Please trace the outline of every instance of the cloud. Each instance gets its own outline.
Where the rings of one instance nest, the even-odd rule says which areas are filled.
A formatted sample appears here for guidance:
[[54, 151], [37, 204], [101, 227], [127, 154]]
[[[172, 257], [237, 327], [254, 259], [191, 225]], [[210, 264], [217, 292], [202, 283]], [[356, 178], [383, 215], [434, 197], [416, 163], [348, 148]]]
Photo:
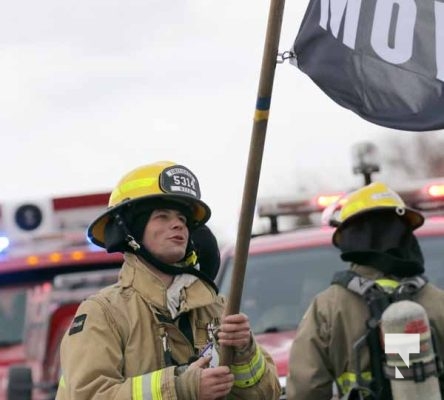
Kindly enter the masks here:
[[[162, 159], [169, 159], [188, 165], [200, 179], [204, 199], [213, 208], [212, 225], [234, 237], [238, 220], [248, 156], [268, 14], [268, 2], [245, 0], [210, 1], [206, 0], [44, 0], [36, 2], [18, 0], [0, 5], [0, 128], [4, 153], [0, 161], [1, 169], [11, 172], [0, 177], [3, 199], [45, 195], [72, 194], [111, 189], [122, 174], [141, 164]], [[352, 143], [375, 132], [374, 126], [336, 105], [292, 65], [277, 65], [259, 189], [260, 196], [270, 192], [287, 194], [308, 182], [334, 186], [352, 180], [349, 163], [349, 149]], [[290, 49], [306, 6], [303, 2], [286, 2], [280, 47], [282, 51]]]

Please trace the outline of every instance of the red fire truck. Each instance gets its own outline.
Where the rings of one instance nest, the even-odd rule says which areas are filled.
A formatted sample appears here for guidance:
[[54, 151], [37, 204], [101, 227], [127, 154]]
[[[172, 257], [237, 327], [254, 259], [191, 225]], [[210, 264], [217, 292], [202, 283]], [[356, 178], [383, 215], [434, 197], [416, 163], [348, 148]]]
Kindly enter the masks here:
[[[80, 301], [100, 288], [116, 281], [122, 258], [120, 254], [109, 254], [85, 241], [85, 230], [90, 221], [103, 211], [107, 204], [109, 192], [91, 195], [63, 197], [50, 200], [2, 205], [0, 217], [0, 400], [16, 400], [20, 399], [47, 400], [54, 398], [60, 373], [59, 362], [59, 345], [62, 335], [69, 325]], [[288, 368], [289, 349], [297, 329], [297, 324], [314, 295], [327, 287], [334, 272], [347, 267], [340, 260], [338, 251], [331, 244], [332, 228], [320, 223], [319, 213], [339, 195], [323, 195], [307, 201], [277, 201], [259, 206], [259, 215], [270, 220], [270, 233], [251, 238], [241, 309], [247, 313], [259, 342], [268, 350], [276, 362], [285, 398], [285, 385]], [[426, 223], [417, 232], [425, 256], [427, 275], [431, 281], [444, 288], [444, 273], [441, 250], [444, 244], [444, 216], [436, 209], [444, 207], [444, 181], [401, 191], [405, 201], [411, 205], [426, 210]], [[234, 247], [228, 246], [222, 250], [222, 264], [216, 281], [224, 294], [228, 293], [231, 280]], [[299, 219], [298, 228], [282, 233], [277, 222], [285, 217]]]
[[[285, 399], [285, 391], [289, 354], [292, 341], [297, 332], [298, 324], [313, 297], [329, 285], [334, 272], [347, 268], [347, 264], [341, 261], [339, 250], [332, 246], [332, 228], [322, 223], [320, 216], [325, 207], [337, 200], [341, 193], [319, 195], [312, 199], [298, 201], [290, 200], [276, 200], [268, 203], [258, 202], [259, 215], [270, 219], [270, 233], [251, 238], [241, 304], [241, 310], [249, 316], [252, 328], [258, 340], [269, 352], [276, 363], [283, 391], [281, 399]], [[426, 216], [426, 223], [416, 231], [426, 262], [426, 274], [432, 282], [444, 289], [444, 263], [442, 255], [444, 244], [444, 217], [442, 210], [444, 203], [444, 181], [437, 182], [431, 181], [413, 183], [411, 187], [398, 190], [407, 204], [422, 210]], [[216, 280], [222, 293], [229, 293], [233, 264], [234, 246], [229, 246], [222, 251], [222, 264]], [[286, 232], [280, 232], [278, 221], [286, 218], [293, 218], [292, 224], [300, 227]]]
[[59, 376], [59, 345], [62, 335], [69, 325], [80, 301], [99, 288], [116, 281], [122, 258], [120, 254], [108, 254], [85, 240], [85, 231], [89, 222], [107, 207], [109, 192], [90, 195], [64, 197], [20, 203], [1, 204], [0, 225], [0, 400], [12, 400], [30, 398], [42, 400], [54, 398]]

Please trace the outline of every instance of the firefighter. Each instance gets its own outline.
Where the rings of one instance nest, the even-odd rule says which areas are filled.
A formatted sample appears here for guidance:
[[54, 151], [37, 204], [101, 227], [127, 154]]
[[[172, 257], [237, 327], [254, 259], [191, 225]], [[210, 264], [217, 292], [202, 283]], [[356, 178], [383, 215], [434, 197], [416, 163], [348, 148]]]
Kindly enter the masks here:
[[[287, 388], [288, 400], [329, 400], [336, 391], [342, 399], [391, 399], [390, 384], [383, 372], [384, 351], [381, 347], [378, 322], [387, 301], [403, 294], [423, 306], [427, 313], [433, 328], [436, 347], [435, 352], [442, 360], [444, 339], [444, 291], [427, 282], [424, 272], [424, 262], [420, 246], [413, 232], [424, 223], [424, 218], [420, 213], [407, 207], [398, 194], [381, 182], [374, 182], [349, 194], [340, 202], [344, 205], [336, 212], [334, 220], [337, 227], [332, 236], [333, 243], [340, 251], [342, 260], [350, 264], [348, 268], [335, 274], [331, 285], [313, 299], [299, 325], [297, 334], [291, 347]], [[429, 368], [434, 375], [439, 375], [440, 363], [436, 363]]]
[[[228, 395], [235, 399], [279, 399], [280, 389], [275, 366], [271, 358], [256, 342], [250, 328], [248, 317], [243, 314], [224, 316], [224, 300], [213, 283], [214, 271], [201, 271], [193, 244], [189, 239], [190, 234], [210, 219], [210, 209], [200, 198], [199, 181], [187, 167], [171, 162], [158, 162], [137, 168], [124, 176], [110, 195], [108, 209], [88, 226], [88, 235], [91, 241], [111, 252], [123, 252], [124, 260], [118, 282], [83, 301], [61, 343], [61, 365], [62, 373], [56, 399], [61, 400], [121, 399], [146, 400], [156, 399], [205, 400], [217, 399]], [[234, 347], [232, 366], [218, 366], [218, 355], [221, 345]]]

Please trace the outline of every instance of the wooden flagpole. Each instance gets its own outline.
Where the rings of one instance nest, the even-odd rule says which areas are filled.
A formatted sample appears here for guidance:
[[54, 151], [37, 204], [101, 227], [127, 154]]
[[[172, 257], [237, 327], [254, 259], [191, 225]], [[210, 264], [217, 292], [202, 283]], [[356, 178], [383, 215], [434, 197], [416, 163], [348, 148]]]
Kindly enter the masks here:
[[[235, 249], [233, 271], [227, 305], [226, 314], [231, 315], [239, 312], [251, 234], [260, 174], [271, 100], [275, 69], [278, 55], [278, 49], [284, 9], [285, 0], [271, 0], [259, 83], [258, 92], [247, 167]], [[222, 346], [220, 365], [230, 365], [233, 355], [231, 347]]]

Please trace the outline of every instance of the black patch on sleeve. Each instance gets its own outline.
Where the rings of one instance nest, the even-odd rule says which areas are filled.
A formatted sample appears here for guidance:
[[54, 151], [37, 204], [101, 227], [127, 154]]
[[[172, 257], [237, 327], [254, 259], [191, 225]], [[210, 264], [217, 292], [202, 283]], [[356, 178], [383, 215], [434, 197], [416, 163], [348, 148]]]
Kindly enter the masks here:
[[74, 334], [82, 331], [84, 327], [85, 322], [87, 317], [87, 314], [82, 314], [80, 315], [75, 317], [73, 321], [69, 330], [69, 335], [73, 335]]

